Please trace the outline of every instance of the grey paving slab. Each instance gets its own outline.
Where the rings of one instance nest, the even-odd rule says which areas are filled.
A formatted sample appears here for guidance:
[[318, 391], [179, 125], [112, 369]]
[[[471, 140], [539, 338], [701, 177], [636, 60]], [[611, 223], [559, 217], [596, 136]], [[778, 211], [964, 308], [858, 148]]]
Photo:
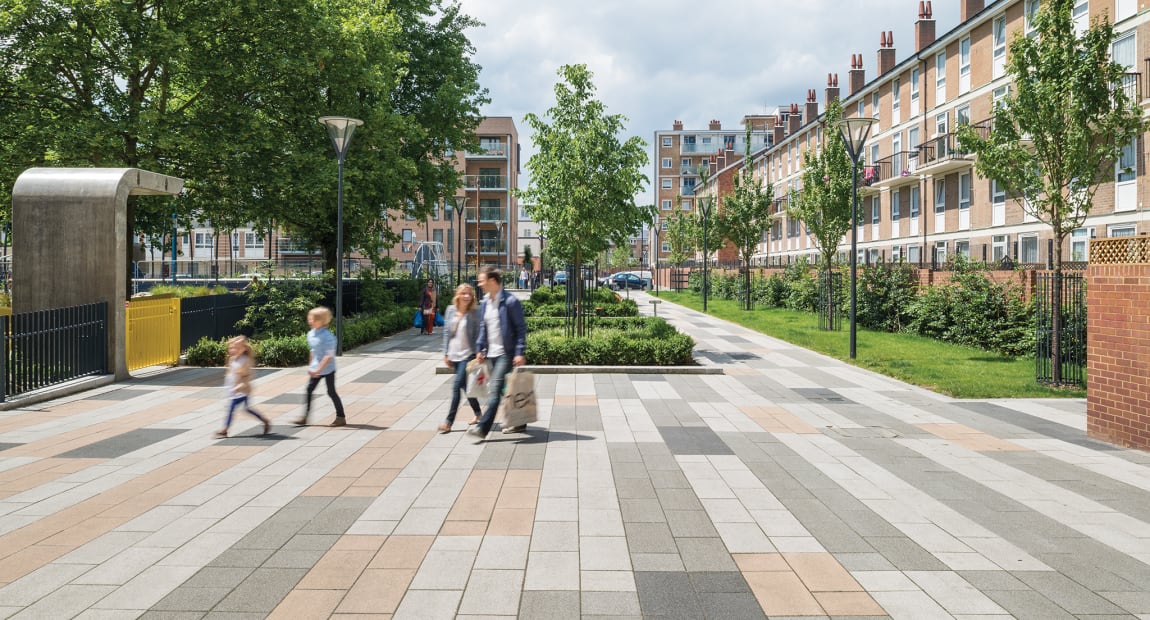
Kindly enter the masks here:
[[0, 443], [0, 451], [8, 450], [9, 449], [20, 446], [25, 444], [17, 443]]
[[125, 455], [186, 432], [179, 429], [151, 429], [145, 428], [131, 431], [59, 454], [59, 458], [101, 458], [110, 459]]
[[647, 572], [637, 571], [635, 575], [638, 598], [643, 617], [688, 618], [703, 618], [703, 609], [686, 572]]
[[573, 620], [581, 618], [581, 597], [579, 591], [537, 591], [524, 591], [521, 596], [518, 614], [520, 619], [541, 620]]
[[389, 383], [406, 373], [401, 371], [381, 370], [374, 370], [363, 374], [353, 379], [353, 382], [360, 383]]
[[268, 613], [275, 609], [284, 598], [307, 572], [305, 569], [260, 568], [255, 570], [216, 606], [215, 611], [237, 612]]

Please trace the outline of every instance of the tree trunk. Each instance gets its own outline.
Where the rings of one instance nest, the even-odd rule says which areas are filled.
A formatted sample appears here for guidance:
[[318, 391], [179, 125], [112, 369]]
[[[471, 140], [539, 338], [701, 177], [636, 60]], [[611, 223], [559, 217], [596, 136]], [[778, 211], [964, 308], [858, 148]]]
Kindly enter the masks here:
[[1062, 289], [1061, 250], [1064, 238], [1064, 234], [1055, 233], [1054, 246], [1052, 261], [1053, 265], [1052, 306], [1051, 329], [1052, 383], [1056, 386], [1060, 386], [1062, 382], [1061, 330], [1062, 314]]

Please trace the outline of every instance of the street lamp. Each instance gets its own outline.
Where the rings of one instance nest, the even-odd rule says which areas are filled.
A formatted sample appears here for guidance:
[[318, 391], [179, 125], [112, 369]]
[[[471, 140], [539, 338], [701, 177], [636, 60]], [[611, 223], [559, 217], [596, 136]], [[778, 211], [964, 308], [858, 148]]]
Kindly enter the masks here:
[[336, 356], [342, 355], [342, 323], [343, 289], [342, 285], [343, 249], [343, 167], [346, 154], [356, 127], [363, 124], [362, 120], [347, 117], [325, 116], [318, 119], [321, 124], [325, 125], [337, 155], [338, 167], [337, 211], [337, 261], [335, 275], [335, 286]]
[[501, 220], [496, 222], [497, 232], [497, 241], [495, 250], [497, 254], [502, 254], [503, 266], [502, 268], [505, 269], [510, 266], [510, 259], [505, 248], [503, 237], [503, 230], [505, 225], [504, 221]]
[[708, 276], [708, 247], [709, 243], [708, 230], [708, 223], [710, 215], [714, 202], [713, 197], [700, 197], [697, 201], [702, 212], [703, 216], [703, 235], [702, 239], [703, 251], [703, 312], [707, 313], [707, 307], [709, 287]]
[[463, 225], [463, 217], [466, 205], [467, 196], [456, 196], [452, 198], [453, 203], [454, 213], [459, 221], [458, 231], [456, 231], [454, 220], [452, 220], [452, 234], [457, 250], [454, 257], [456, 265], [456, 276], [455, 281], [457, 287], [462, 280], [462, 264], [466, 261], [461, 261], [461, 256], [463, 249], [462, 236], [466, 230]]
[[838, 126], [852, 164], [852, 204], [851, 209], [850, 292], [849, 339], [849, 357], [854, 360], [856, 356], [856, 302], [857, 280], [857, 211], [858, 199], [857, 176], [858, 163], [870, 131], [875, 119], [868, 117], [854, 117], [840, 120]]

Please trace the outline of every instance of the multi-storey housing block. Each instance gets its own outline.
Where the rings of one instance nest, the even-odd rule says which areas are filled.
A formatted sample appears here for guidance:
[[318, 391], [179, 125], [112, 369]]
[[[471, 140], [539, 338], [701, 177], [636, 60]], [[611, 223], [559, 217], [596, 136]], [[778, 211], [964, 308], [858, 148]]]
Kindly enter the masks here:
[[[880, 33], [876, 78], [867, 81], [861, 54], [852, 54], [846, 93], [842, 97], [845, 117], [868, 116], [875, 119], [861, 165], [857, 229], [859, 261], [900, 260], [924, 263], [960, 254], [975, 260], [998, 261], [1006, 257], [1023, 264], [1049, 264], [1053, 245], [1050, 227], [1024, 212], [1022, 203], [974, 170], [975, 156], [962, 150], [955, 139], [955, 128], [963, 123], [988, 128], [997, 102], [1013, 88], [1006, 67], [1009, 42], [1017, 32], [1027, 37], [1034, 32], [1033, 19], [1043, 0], [960, 0], [960, 24], [937, 37], [930, 2], [920, 2], [913, 53], [899, 63], [891, 33]], [[756, 262], [786, 262], [817, 252], [802, 223], [787, 217], [786, 206], [801, 190], [802, 154], [821, 146], [826, 128], [817, 114], [808, 114], [798, 126], [780, 122], [771, 145], [750, 162], [757, 177], [774, 186], [777, 220], [764, 236]], [[1142, 153], [1143, 136], [1124, 148], [1110, 180], [1098, 187], [1089, 216], [1063, 247], [1062, 261], [1085, 261], [1091, 238], [1150, 233], [1145, 202], [1149, 190]], [[1107, 17], [1116, 27], [1112, 59], [1129, 67], [1122, 85], [1145, 107], [1148, 101], [1137, 59], [1149, 55], [1150, 11], [1140, 10], [1135, 0], [1079, 0], [1074, 7], [1075, 26], [1084, 31], [1092, 19]], [[839, 98], [836, 75], [829, 76], [826, 99]]]

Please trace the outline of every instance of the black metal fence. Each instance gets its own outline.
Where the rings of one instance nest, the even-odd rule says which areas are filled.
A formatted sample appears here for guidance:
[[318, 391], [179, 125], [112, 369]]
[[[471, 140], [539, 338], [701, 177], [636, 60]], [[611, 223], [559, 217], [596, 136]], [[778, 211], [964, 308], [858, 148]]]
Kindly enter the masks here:
[[108, 306], [106, 302], [3, 316], [0, 316], [0, 376], [4, 377], [0, 391], [0, 402], [11, 396], [88, 376], [107, 374], [107, 325]]
[[184, 298], [180, 300], [180, 349], [185, 350], [204, 337], [214, 340], [241, 334], [240, 329], [235, 324], [244, 317], [248, 303], [244, 296], [230, 293], [226, 294]]
[[[1050, 274], [1037, 274], [1036, 303], [1036, 380], [1040, 383], [1058, 386], [1085, 386], [1087, 309], [1084, 280], [1081, 274]], [[1055, 309], [1061, 310], [1056, 330]], [[1055, 334], [1057, 330], [1058, 352], [1055, 351]]]

